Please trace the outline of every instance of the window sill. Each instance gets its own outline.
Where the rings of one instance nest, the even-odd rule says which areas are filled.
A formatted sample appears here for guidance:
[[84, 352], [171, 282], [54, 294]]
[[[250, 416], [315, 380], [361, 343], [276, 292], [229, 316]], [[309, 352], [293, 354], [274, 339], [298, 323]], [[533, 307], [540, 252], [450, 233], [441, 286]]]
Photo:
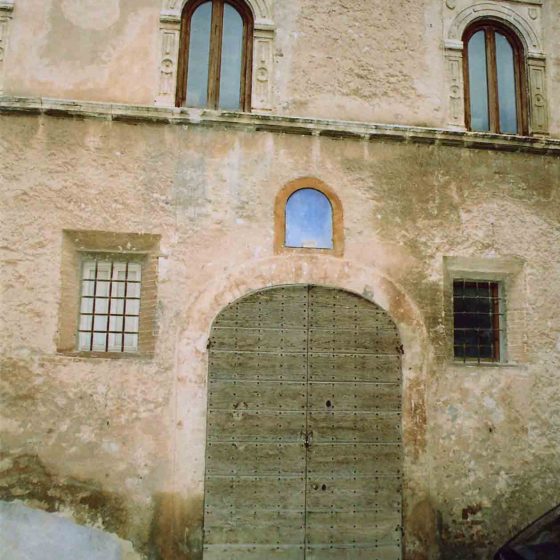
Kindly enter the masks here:
[[153, 354], [144, 352], [96, 352], [74, 351], [59, 351], [56, 356], [72, 358], [94, 359], [117, 360], [128, 360], [149, 361], [153, 359]]
[[475, 368], [504, 369], [513, 369], [518, 370], [526, 368], [524, 365], [517, 362], [487, 362], [467, 361], [451, 360], [448, 365], [454, 368], [460, 369], [464, 368], [475, 369]]

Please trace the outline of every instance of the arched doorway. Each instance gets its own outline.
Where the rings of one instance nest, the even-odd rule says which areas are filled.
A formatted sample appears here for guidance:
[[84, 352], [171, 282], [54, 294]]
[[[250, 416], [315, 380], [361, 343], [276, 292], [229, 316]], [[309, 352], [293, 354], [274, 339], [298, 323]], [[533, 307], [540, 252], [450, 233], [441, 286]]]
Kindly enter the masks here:
[[397, 328], [384, 310], [359, 296], [340, 290], [312, 285], [279, 286], [260, 291], [234, 302], [220, 313], [213, 326], [209, 344], [208, 415], [205, 487], [204, 560], [227, 559], [336, 560], [340, 559], [401, 560], [401, 491], [402, 469], [401, 422], [401, 348]]

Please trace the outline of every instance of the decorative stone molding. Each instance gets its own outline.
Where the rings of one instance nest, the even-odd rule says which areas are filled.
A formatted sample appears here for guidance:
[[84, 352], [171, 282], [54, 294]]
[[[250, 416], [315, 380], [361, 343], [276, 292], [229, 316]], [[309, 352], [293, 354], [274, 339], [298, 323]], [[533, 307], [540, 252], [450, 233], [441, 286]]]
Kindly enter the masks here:
[[[253, 61], [252, 108], [256, 111], [268, 112], [272, 110], [272, 93], [273, 59], [275, 28], [273, 18], [272, 0], [245, 0], [252, 11], [254, 20]], [[160, 45], [159, 90], [155, 102], [157, 106], [174, 106], [177, 83], [177, 71], [180, 35], [181, 15], [184, 7], [188, 0], [163, 0], [160, 16]]]
[[2, 94], [4, 90], [4, 65], [5, 55], [7, 50], [9, 37], [9, 29], [12, 16], [12, 12], [14, 8], [14, 0], [0, 0], [0, 94]]
[[451, 131], [447, 128], [443, 129], [412, 126], [379, 124], [283, 116], [271, 114], [251, 114], [235, 112], [166, 107], [115, 104], [35, 97], [20, 97], [0, 96], [0, 118], [5, 115], [39, 115], [69, 118], [88, 118], [101, 119], [112, 122], [141, 123], [190, 126], [258, 132], [344, 139], [359, 142], [392, 141], [410, 144], [454, 146], [458, 148], [491, 150], [535, 154], [556, 157], [560, 157], [560, 139], [537, 137], [528, 138], [503, 134]]
[[530, 132], [538, 134], [548, 134], [548, 126], [546, 87], [546, 63], [541, 41], [542, 33], [540, 25], [542, 0], [509, 0], [515, 6], [509, 6], [497, 1], [447, 0], [446, 5], [448, 9], [444, 11], [444, 50], [446, 62], [448, 91], [448, 123], [451, 128], [463, 131], [465, 127], [464, 114], [463, 62], [463, 47], [462, 36], [467, 27], [477, 20], [484, 18], [492, 19], [503, 23], [516, 32], [525, 48], [529, 90], [528, 97], [530, 118]]

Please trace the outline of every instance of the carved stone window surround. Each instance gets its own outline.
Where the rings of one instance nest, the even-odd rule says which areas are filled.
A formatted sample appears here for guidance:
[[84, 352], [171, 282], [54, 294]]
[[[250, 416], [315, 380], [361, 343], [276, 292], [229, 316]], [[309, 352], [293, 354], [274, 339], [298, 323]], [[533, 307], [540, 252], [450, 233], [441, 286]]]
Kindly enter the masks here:
[[14, 0], [0, 0], [0, 94], [4, 93], [4, 63], [8, 46], [10, 24], [12, 17], [12, 13], [14, 9]]
[[523, 42], [529, 90], [528, 95], [529, 129], [531, 134], [548, 135], [548, 119], [546, 73], [546, 56], [542, 48], [541, 13], [542, 0], [509, 0], [497, 1], [447, 0], [444, 21], [444, 49], [447, 73], [448, 93], [448, 126], [455, 130], [465, 130], [465, 117], [463, 77], [463, 32], [475, 21], [485, 19], [498, 21], [512, 29]]
[[[275, 27], [273, 19], [272, 0], [244, 0], [253, 12], [254, 24], [253, 51], [252, 110], [256, 112], [270, 112], [272, 108], [272, 92], [273, 60]], [[177, 82], [178, 57], [180, 44], [180, 28], [182, 11], [188, 0], [163, 0], [160, 16], [160, 57], [158, 94], [155, 100], [156, 106], [169, 107], [174, 107]]]

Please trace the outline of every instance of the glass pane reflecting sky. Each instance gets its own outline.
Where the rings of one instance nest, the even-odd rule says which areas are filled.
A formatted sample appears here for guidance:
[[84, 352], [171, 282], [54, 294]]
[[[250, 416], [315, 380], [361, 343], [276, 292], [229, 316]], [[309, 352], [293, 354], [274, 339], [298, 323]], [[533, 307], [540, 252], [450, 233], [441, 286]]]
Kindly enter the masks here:
[[224, 6], [223, 36], [222, 43], [220, 93], [219, 108], [235, 110], [240, 109], [240, 89], [243, 45], [243, 21], [237, 10], [227, 3]]
[[471, 123], [472, 130], [477, 131], [489, 131], [488, 95], [486, 55], [485, 34], [482, 30], [475, 33], [469, 41], [468, 46], [469, 87], [470, 93]]
[[503, 133], [509, 133], [513, 134], [517, 133], [516, 95], [515, 88], [514, 57], [512, 46], [504, 35], [497, 33], [495, 34], [496, 48], [496, 58], [499, 104], [500, 130]]
[[209, 61], [212, 2], [206, 2], [197, 8], [191, 18], [188, 70], [186, 104], [191, 107], [205, 107], [207, 104], [207, 92]]
[[329, 199], [322, 193], [314, 189], [301, 189], [292, 194], [286, 203], [286, 231], [285, 246], [292, 247], [333, 248], [333, 230], [332, 209]]

